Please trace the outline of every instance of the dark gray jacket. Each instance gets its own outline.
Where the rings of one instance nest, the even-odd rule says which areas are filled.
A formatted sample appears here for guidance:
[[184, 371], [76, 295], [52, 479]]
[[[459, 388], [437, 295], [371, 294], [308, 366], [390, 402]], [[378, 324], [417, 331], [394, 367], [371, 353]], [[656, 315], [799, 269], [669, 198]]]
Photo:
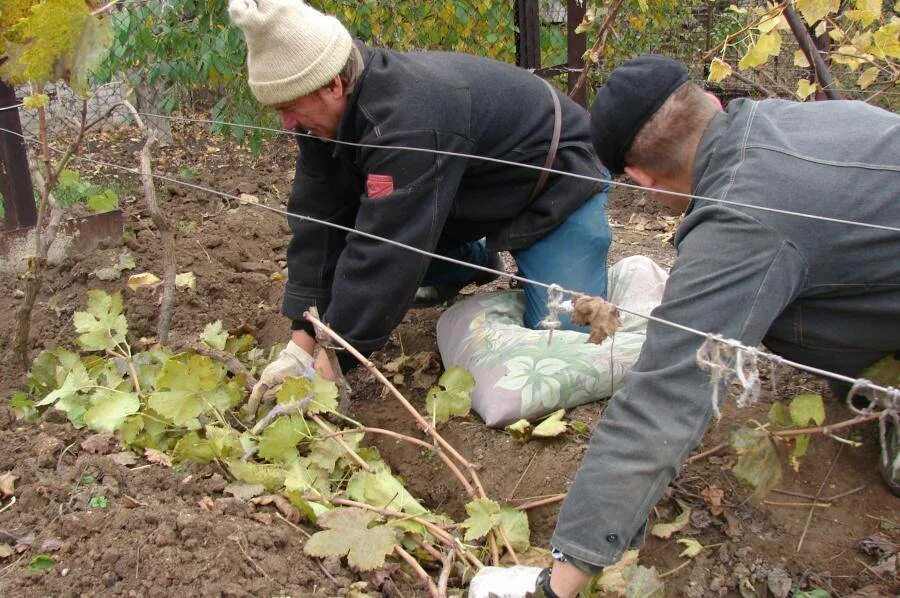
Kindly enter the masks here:
[[[789, 359], [852, 376], [877, 358], [900, 348], [900, 233], [793, 216], [695, 199], [676, 235], [677, 259], [655, 316], [756, 346], [760, 342]], [[695, 163], [693, 193], [704, 196], [826, 217], [900, 227], [900, 117], [860, 102], [804, 102], [736, 100], [712, 121], [701, 141]], [[625, 549], [642, 541], [642, 530], [649, 513], [690, 452], [697, 446], [712, 415], [710, 377], [698, 368], [695, 355], [704, 338], [651, 321], [641, 356], [619, 392], [614, 395], [598, 426], [560, 514], [553, 543], [561, 552], [591, 564], [605, 566], [617, 561]]]
[[[520, 249], [540, 239], [603, 187], [599, 182], [551, 175], [539, 197], [528, 201], [538, 177], [538, 171], [477, 160], [402, 150], [397, 147], [414, 147], [478, 155], [538, 166], [544, 165], [552, 136], [554, 111], [549, 88], [534, 75], [511, 65], [463, 54], [435, 52], [402, 53], [359, 45], [366, 67], [347, 105], [337, 139], [379, 146], [375, 149], [350, 147], [301, 138], [295, 180], [288, 210], [334, 222], [431, 251], [441, 237], [462, 242], [487, 237], [489, 249]], [[281, 311], [295, 322], [313, 304], [333, 328], [364, 353], [380, 347], [406, 311], [430, 259], [398, 247], [291, 218], [293, 238], [288, 250], [289, 279]], [[604, 172], [591, 146], [588, 112], [558, 92], [562, 107], [562, 134], [554, 168], [599, 178]], [[369, 181], [384, 190], [384, 177], [391, 177], [393, 192], [373, 200], [367, 192]]]

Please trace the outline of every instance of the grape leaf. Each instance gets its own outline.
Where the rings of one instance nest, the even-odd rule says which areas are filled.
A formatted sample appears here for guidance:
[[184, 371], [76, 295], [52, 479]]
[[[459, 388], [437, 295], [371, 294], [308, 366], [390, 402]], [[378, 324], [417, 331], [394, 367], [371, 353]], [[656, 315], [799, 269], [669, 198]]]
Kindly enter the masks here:
[[566, 431], [568, 424], [562, 420], [565, 414], [565, 409], [561, 409], [552, 413], [534, 428], [532, 432], [532, 436], [537, 437], [553, 437], [558, 436]]
[[87, 204], [90, 210], [96, 214], [108, 212], [117, 209], [119, 199], [117, 194], [111, 189], [106, 189], [104, 192], [93, 195], [87, 198]]
[[812, 423], [816, 425], [822, 425], [825, 418], [825, 412], [823, 400], [821, 395], [813, 394], [804, 394], [796, 396], [790, 403], [789, 408], [790, 416], [795, 426], [800, 427], [806, 426]]
[[806, 79], [799, 79], [798, 82], [796, 93], [799, 99], [804, 100], [806, 99], [814, 93], [815, 93], [818, 88], [817, 84]]
[[750, 46], [746, 53], [740, 60], [738, 65], [740, 69], [744, 69], [756, 67], [762, 65], [768, 60], [769, 56], [778, 56], [781, 46], [781, 37], [779, 31], [774, 31], [759, 36], [754, 44]]
[[678, 555], [683, 557], [692, 558], [698, 554], [703, 550], [704, 546], [694, 539], [690, 538], [680, 538], [676, 540], [678, 544], [683, 544], [686, 548]]
[[729, 77], [732, 73], [732, 67], [727, 63], [718, 58], [714, 58], [711, 62], [708, 77], [708, 81], [713, 82], [720, 82]]
[[523, 442], [527, 441], [530, 436], [530, 431], [531, 425], [529, 421], [523, 418], [505, 428], [512, 438], [518, 441]]
[[191, 431], [178, 440], [174, 448], [172, 458], [174, 463], [180, 463], [184, 461], [192, 461], [198, 463], [205, 464], [210, 462], [216, 457], [215, 450], [211, 442], [206, 439], [200, 437], [196, 431]]
[[297, 445], [303, 438], [310, 438], [311, 431], [305, 419], [297, 414], [289, 417], [280, 417], [265, 428], [259, 441], [259, 448], [258, 453], [260, 457], [268, 461], [274, 462], [289, 463], [296, 460], [299, 456]]
[[99, 290], [89, 290], [88, 294], [87, 311], [75, 312], [74, 317], [74, 326], [79, 335], [77, 342], [84, 348], [91, 351], [101, 351], [115, 348], [119, 344], [124, 342], [127, 329], [127, 322], [125, 317], [122, 313], [122, 298], [120, 293], [115, 293], [111, 295]]
[[753, 430], [741, 427], [731, 432], [730, 441], [731, 445], [739, 455], [738, 461], [732, 470], [735, 476], [754, 487], [756, 497], [761, 496], [777, 484], [781, 477], [781, 466], [777, 450], [766, 432], [761, 430]]
[[358, 509], [338, 508], [323, 514], [319, 517], [317, 523], [327, 529], [316, 533], [307, 541], [304, 550], [309, 555], [319, 557], [332, 556], [347, 557], [348, 564], [362, 571], [373, 570], [383, 565], [386, 556], [391, 553], [398, 544], [395, 530], [389, 526], [381, 525], [370, 526], [378, 517], [375, 513]]
[[623, 578], [627, 584], [625, 594], [626, 598], [663, 598], [664, 594], [664, 584], [659, 578], [658, 573], [654, 567], [649, 568], [638, 565], [634, 565], [625, 569], [623, 573]]
[[176, 288], [183, 289], [192, 289], [192, 290], [196, 288], [196, 277], [193, 272], [187, 271], [189, 272], [185, 272], [177, 274], [175, 278], [175, 282]]
[[626, 551], [618, 562], [610, 566], [604, 567], [596, 588], [603, 592], [619, 596], [624, 596], [626, 592], [627, 586], [624, 576], [625, 571], [637, 565], [639, 551], [635, 549]]
[[489, 499], [483, 498], [474, 500], [466, 504], [465, 508], [469, 516], [462, 524], [462, 527], [466, 528], [465, 541], [471, 541], [483, 537], [494, 527], [499, 524], [501, 510], [498, 503]]
[[56, 563], [53, 558], [45, 554], [38, 554], [28, 563], [28, 568], [35, 571], [45, 571], [54, 567]]
[[84, 421], [90, 429], [100, 432], [112, 433], [123, 425], [127, 417], [139, 411], [141, 404], [138, 395], [132, 392], [119, 392], [104, 388], [94, 393], [91, 399], [91, 405], [84, 415]]
[[243, 334], [239, 336], [229, 336], [225, 346], [225, 351], [231, 354], [236, 355], [249, 352], [254, 348], [256, 341], [252, 335], [248, 334]]
[[[328, 438], [326, 439], [315, 439], [308, 456], [311, 461], [328, 471], [334, 470], [336, 465], [346, 454], [345, 450], [340, 446], [334, 438]], [[361, 433], [344, 435], [343, 440], [349, 447], [355, 450], [363, 436]], [[346, 467], [346, 462], [341, 464]]]
[[656, 537], [664, 539], [669, 539], [672, 535], [685, 527], [689, 522], [692, 509], [688, 506], [679, 502], [682, 509], [681, 513], [670, 523], [659, 523], [653, 526], [651, 530], [651, 534]]
[[52, 391], [60, 387], [69, 371], [80, 361], [79, 355], [61, 348], [54, 349], [42, 351], [34, 360], [28, 375], [28, 383], [33, 393], [37, 396], [45, 396]]
[[783, 403], [779, 401], [774, 401], [768, 412], [768, 421], [777, 426], [782, 427], [788, 427], [792, 426], [790, 415], [787, 409]]
[[224, 351], [228, 337], [228, 332], [223, 330], [221, 320], [216, 321], [206, 325], [201, 336], [201, 340], [207, 345], [212, 348]]
[[351, 499], [379, 507], [400, 511], [414, 515], [424, 514], [427, 510], [407, 491], [402, 482], [389, 472], [384, 470], [376, 473], [357, 471], [351, 478], [347, 485], [347, 494]]
[[295, 461], [288, 467], [284, 481], [284, 485], [287, 490], [302, 493], [312, 491], [321, 496], [331, 496], [330, 472], [323, 469], [304, 456]]
[[142, 272], [144, 273], [135, 274], [130, 276], [126, 284], [132, 291], [136, 291], [140, 288], [147, 286], [154, 286], [160, 283], [160, 279], [154, 274], [150, 272]]
[[265, 490], [264, 486], [257, 484], [251, 484], [233, 483], [227, 485], [224, 489], [224, 493], [230, 494], [242, 500], [247, 501], [262, 494]]
[[294, 400], [301, 401], [309, 396], [313, 392], [312, 383], [306, 378], [300, 377], [286, 376], [279, 390], [276, 393], [276, 403], [283, 404]]
[[499, 525], [509, 541], [514, 551], [519, 552], [523, 552], [528, 550], [530, 546], [530, 530], [527, 515], [524, 511], [508, 507], [501, 507]]
[[453, 366], [444, 372], [439, 380], [438, 385], [430, 389], [426, 397], [426, 410], [438, 424], [447, 421], [453, 416], [464, 416], [468, 414], [471, 408], [471, 393], [475, 386], [475, 380], [469, 372], [460, 366]]
[[795, 460], [805, 455], [807, 451], [810, 440], [810, 435], [801, 435], [794, 438], [794, 448], [792, 452], [792, 459]]
[[900, 386], [900, 361], [892, 355], [884, 358], [878, 361], [864, 370], [861, 377], [876, 384], [886, 386]]
[[229, 379], [223, 366], [206, 356], [192, 355], [185, 362], [180, 359], [170, 359], [163, 366], [162, 371], [157, 381], [157, 391], [151, 394], [148, 403], [150, 407], [175, 425], [196, 429], [200, 427], [198, 416], [213, 409], [226, 410], [238, 404], [243, 398], [242, 376]]
[[880, 72], [878, 67], [871, 67], [864, 70], [857, 79], [857, 85], [864, 90], [875, 82]]
[[326, 380], [317, 375], [311, 381], [312, 390], [314, 397], [310, 402], [306, 409], [306, 413], [315, 414], [333, 412], [338, 409], [338, 398], [339, 394], [336, 384], [332, 381]]
[[67, 412], [66, 404], [71, 399], [78, 393], [94, 384], [88, 373], [84, 365], [81, 361], [76, 361], [72, 366], [67, 373], [63, 382], [57, 389], [52, 391], [36, 403], [37, 406], [43, 406], [57, 403], [56, 408]]
[[241, 456], [247, 452], [242, 445], [241, 438], [237, 431], [231, 428], [225, 428], [207, 425], [205, 428], [205, 436], [212, 446], [215, 456], [220, 459], [226, 460], [233, 457]]
[[249, 484], [257, 484], [261, 485], [269, 492], [277, 492], [284, 486], [286, 473], [281, 466], [248, 462], [233, 459], [225, 462], [230, 472], [236, 479]]

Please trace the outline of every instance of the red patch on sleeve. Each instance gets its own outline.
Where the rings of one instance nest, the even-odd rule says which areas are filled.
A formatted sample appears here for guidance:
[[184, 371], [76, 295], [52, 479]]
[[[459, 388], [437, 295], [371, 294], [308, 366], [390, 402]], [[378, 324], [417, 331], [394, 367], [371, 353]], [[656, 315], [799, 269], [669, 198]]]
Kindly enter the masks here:
[[388, 196], [394, 191], [393, 178], [388, 175], [369, 174], [366, 181], [366, 186], [367, 194], [370, 199], [376, 199]]

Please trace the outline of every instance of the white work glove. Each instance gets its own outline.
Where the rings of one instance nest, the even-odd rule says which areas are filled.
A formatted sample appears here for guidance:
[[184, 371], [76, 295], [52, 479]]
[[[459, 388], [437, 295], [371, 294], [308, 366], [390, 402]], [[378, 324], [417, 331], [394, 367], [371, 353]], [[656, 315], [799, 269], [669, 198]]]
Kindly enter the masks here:
[[517, 565], [512, 567], [484, 567], [474, 576], [469, 586], [468, 598], [523, 598], [527, 595], [532, 594], [536, 591], [537, 579], [543, 568]]
[[253, 388], [247, 406], [247, 411], [254, 415], [263, 397], [268, 390], [283, 383], [285, 377], [292, 377], [307, 376], [313, 373], [314, 358], [303, 349], [292, 341], [289, 341], [285, 348], [281, 351], [277, 358], [264, 369], [258, 381]]

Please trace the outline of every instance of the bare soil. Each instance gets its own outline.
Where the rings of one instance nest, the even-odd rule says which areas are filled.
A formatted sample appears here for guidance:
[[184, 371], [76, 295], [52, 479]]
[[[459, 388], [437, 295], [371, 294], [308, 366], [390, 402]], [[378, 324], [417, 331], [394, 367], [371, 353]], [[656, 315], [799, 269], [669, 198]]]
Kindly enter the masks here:
[[[304, 534], [277, 517], [272, 507], [256, 507], [225, 495], [223, 473], [212, 468], [168, 468], [143, 461], [125, 467], [82, 446], [91, 434], [72, 429], [58, 413], [49, 412], [37, 423], [20, 423], [5, 408], [0, 411], [0, 474], [15, 474], [15, 499], [0, 502], [0, 543], [15, 547], [15, 553], [0, 560], [0, 595], [256, 596], [260, 595], [331, 596], [367, 591], [389, 595], [420, 595], [423, 591], [404, 570], [366, 579], [333, 560], [322, 562], [303, 555]], [[690, 523], [677, 537], [694, 537], [707, 548], [691, 561], [679, 557], [683, 545], [650, 537], [641, 553], [641, 563], [665, 574], [667, 596], [788, 595], [788, 589], [822, 588], [837, 596], [896, 595], [900, 588], [882, 553], [861, 542], [879, 533], [882, 547], [900, 541], [900, 503], [884, 486], [877, 471], [878, 447], [875, 425], [848, 434], [863, 445], [854, 449], [821, 436], [814, 439], [798, 473], [787, 470], [779, 490], [826, 497], [857, 491], [809, 514], [808, 499], [772, 492], [760, 503], [729, 473], [735, 459], [727, 451], [686, 466], [654, 513], [652, 522], [672, 520], [677, 513], [676, 498], [694, 507]], [[278, 313], [283, 284], [278, 278], [290, 233], [282, 217], [167, 182], [159, 187], [163, 210], [178, 226], [178, 268], [196, 274], [197, 290], [179, 291], [173, 325], [175, 339], [193, 338], [209, 322], [221, 319], [228, 329], [250, 331], [264, 347], [286, 340], [289, 325]], [[158, 297], [154, 290], [125, 288], [128, 270], [117, 281], [99, 281], [95, 271], [114, 264], [125, 250], [135, 258], [137, 272], [162, 270], [159, 237], [140, 201], [132, 175], [78, 163], [82, 176], [122, 185], [126, 234], [69, 257], [50, 271], [33, 317], [32, 351], [72, 343], [72, 314], [83, 306], [88, 288], [123, 291], [132, 345], [154, 336]], [[502, 431], [488, 429], [474, 416], [444, 424], [440, 432], [478, 466], [488, 494], [499, 499], [524, 499], [566, 492], [587, 445], [587, 436], [572, 435], [521, 444]], [[271, 141], [259, 158], [197, 127], [175, 126], [176, 145], [156, 151], [155, 172], [183, 178], [188, 165], [195, 173], [192, 182], [230, 193], [246, 193], [273, 207], [284, 207], [293, 173], [294, 145], [285, 139]], [[670, 267], [675, 253], [668, 240], [676, 224], [638, 192], [616, 190], [609, 209], [615, 238], [610, 261], [640, 253]], [[385, 437], [370, 438], [414, 495], [430, 507], [457, 518], [464, 515], [465, 494], [435, 456]], [[349, 415], [367, 425], [417, 435], [413, 421], [367, 373], [355, 369], [349, 377], [355, 392]], [[724, 442], [733, 425], [764, 419], [770, 403], [803, 392], [828, 393], [825, 383], [803, 374], [782, 371], [776, 390], [767, 389], [759, 405], [738, 411], [729, 404], [722, 420], [709, 429], [698, 452]], [[25, 376], [8, 353], [22, 282], [16, 275], [0, 276], [0, 398], [24, 387]], [[402, 353], [436, 352], [435, 325], [442, 308], [411, 310], [374, 362], [384, 364]], [[136, 131], [126, 129], [89, 138], [87, 154], [132, 167], [141, 141]], [[558, 511], [558, 503], [529, 511], [533, 544], [546, 548]], [[568, 417], [593, 426], [602, 413], [602, 403], [577, 407]], [[723, 512], [714, 514], [701, 494], [712, 486], [724, 490]], [[27, 566], [37, 554], [50, 554], [57, 563], [50, 571], [33, 571]], [[836, 422], [850, 416], [839, 401], [829, 400], [828, 419]], [[413, 402], [424, 409], [425, 388], [402, 388]], [[429, 373], [441, 373], [437, 356]]]

